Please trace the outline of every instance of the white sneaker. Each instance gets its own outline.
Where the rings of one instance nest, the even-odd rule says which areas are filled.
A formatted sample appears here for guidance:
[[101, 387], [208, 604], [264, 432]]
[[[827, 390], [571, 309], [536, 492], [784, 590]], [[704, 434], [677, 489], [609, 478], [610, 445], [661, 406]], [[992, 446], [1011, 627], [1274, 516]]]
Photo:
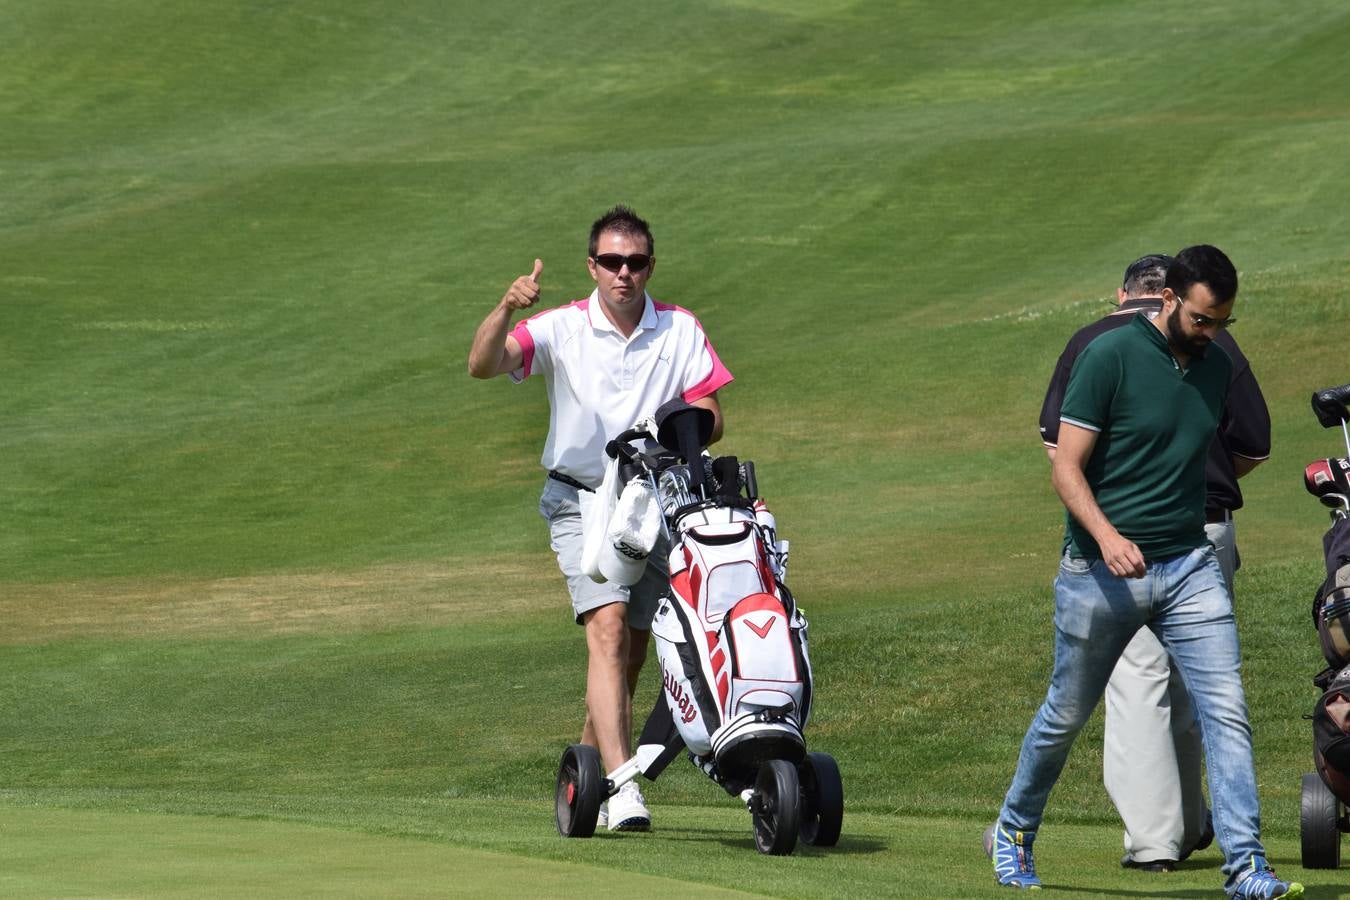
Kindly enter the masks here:
[[597, 819], [597, 828], [608, 828], [608, 801], [606, 801], [601, 804]]
[[645, 832], [651, 829], [651, 815], [636, 782], [629, 782], [607, 801], [606, 827], [611, 831], [628, 831]]

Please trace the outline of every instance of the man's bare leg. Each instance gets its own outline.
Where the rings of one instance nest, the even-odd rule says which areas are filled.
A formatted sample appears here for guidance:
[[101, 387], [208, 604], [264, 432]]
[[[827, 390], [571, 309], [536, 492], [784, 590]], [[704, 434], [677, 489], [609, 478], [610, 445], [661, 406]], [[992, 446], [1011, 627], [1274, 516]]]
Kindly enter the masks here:
[[622, 603], [612, 603], [583, 614], [588, 650], [587, 689], [587, 718], [583, 730], [582, 741], [598, 748], [606, 771], [610, 773], [631, 758], [631, 736], [632, 724], [628, 666], [630, 635], [626, 620], [626, 606]]
[[[648, 630], [629, 628], [629, 638], [627, 662], [628, 716], [630, 741], [627, 745], [631, 751], [631, 703], [648, 653], [650, 634]], [[581, 742], [590, 746], [599, 747], [591, 714], [588, 708], [585, 720]], [[613, 771], [606, 760], [607, 771]]]

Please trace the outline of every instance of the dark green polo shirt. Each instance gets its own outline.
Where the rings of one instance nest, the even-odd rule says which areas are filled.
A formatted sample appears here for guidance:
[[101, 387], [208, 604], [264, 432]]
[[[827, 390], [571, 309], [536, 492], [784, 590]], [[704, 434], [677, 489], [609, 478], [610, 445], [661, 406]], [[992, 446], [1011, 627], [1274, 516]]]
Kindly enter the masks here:
[[[1206, 457], [1224, 407], [1232, 362], [1218, 343], [1210, 342], [1204, 358], [1192, 358], [1183, 372], [1169, 350], [1166, 338], [1148, 318], [1136, 315], [1131, 323], [1095, 338], [1076, 359], [1061, 407], [1061, 421], [1098, 432], [1097, 442], [1085, 467], [1086, 480], [1107, 519], [1123, 536], [1136, 543], [1147, 560], [1162, 559], [1192, 550], [1205, 542]], [[1074, 557], [1100, 558], [1097, 542], [1071, 516], [1067, 516], [1066, 543]]]

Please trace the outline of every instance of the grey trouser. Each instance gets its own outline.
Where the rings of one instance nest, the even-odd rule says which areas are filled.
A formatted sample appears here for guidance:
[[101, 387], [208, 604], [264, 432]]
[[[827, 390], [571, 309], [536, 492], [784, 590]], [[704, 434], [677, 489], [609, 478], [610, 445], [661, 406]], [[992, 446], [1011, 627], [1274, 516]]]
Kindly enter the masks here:
[[577, 489], [554, 479], [546, 479], [538, 511], [549, 523], [551, 547], [555, 552], [559, 568], [567, 582], [575, 620], [580, 625], [585, 612], [613, 603], [625, 603], [628, 625], [634, 629], [649, 630], [661, 597], [668, 593], [667, 557], [670, 543], [663, 537], [657, 541], [641, 580], [630, 588], [622, 585], [594, 582], [580, 570], [584, 536]]
[[[1125, 825], [1124, 849], [1135, 861], [1178, 860], [1193, 850], [1204, 829], [1207, 809], [1202, 789], [1202, 753], [1200, 733], [1184, 683], [1172, 667], [1167, 653], [1150, 628], [1141, 628], [1121, 656], [1107, 685], [1103, 764], [1104, 784]], [[1206, 536], [1214, 546], [1226, 585], [1232, 595], [1234, 573], [1239, 564], [1233, 521], [1206, 525]]]

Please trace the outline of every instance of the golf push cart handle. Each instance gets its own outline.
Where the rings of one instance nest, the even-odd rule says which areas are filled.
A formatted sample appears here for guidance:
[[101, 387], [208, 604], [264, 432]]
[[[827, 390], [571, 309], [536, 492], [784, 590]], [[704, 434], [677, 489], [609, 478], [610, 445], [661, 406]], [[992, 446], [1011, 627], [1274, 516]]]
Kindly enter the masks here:
[[1350, 419], [1350, 414], [1347, 410], [1347, 401], [1350, 401], [1350, 383], [1336, 387], [1316, 391], [1312, 396], [1311, 405], [1321, 424], [1328, 428], [1335, 427]]
[[642, 438], [649, 438], [650, 434], [647, 429], [634, 427], [623, 432], [606, 444], [605, 452], [611, 458], [616, 458], [620, 451], [620, 446]]

